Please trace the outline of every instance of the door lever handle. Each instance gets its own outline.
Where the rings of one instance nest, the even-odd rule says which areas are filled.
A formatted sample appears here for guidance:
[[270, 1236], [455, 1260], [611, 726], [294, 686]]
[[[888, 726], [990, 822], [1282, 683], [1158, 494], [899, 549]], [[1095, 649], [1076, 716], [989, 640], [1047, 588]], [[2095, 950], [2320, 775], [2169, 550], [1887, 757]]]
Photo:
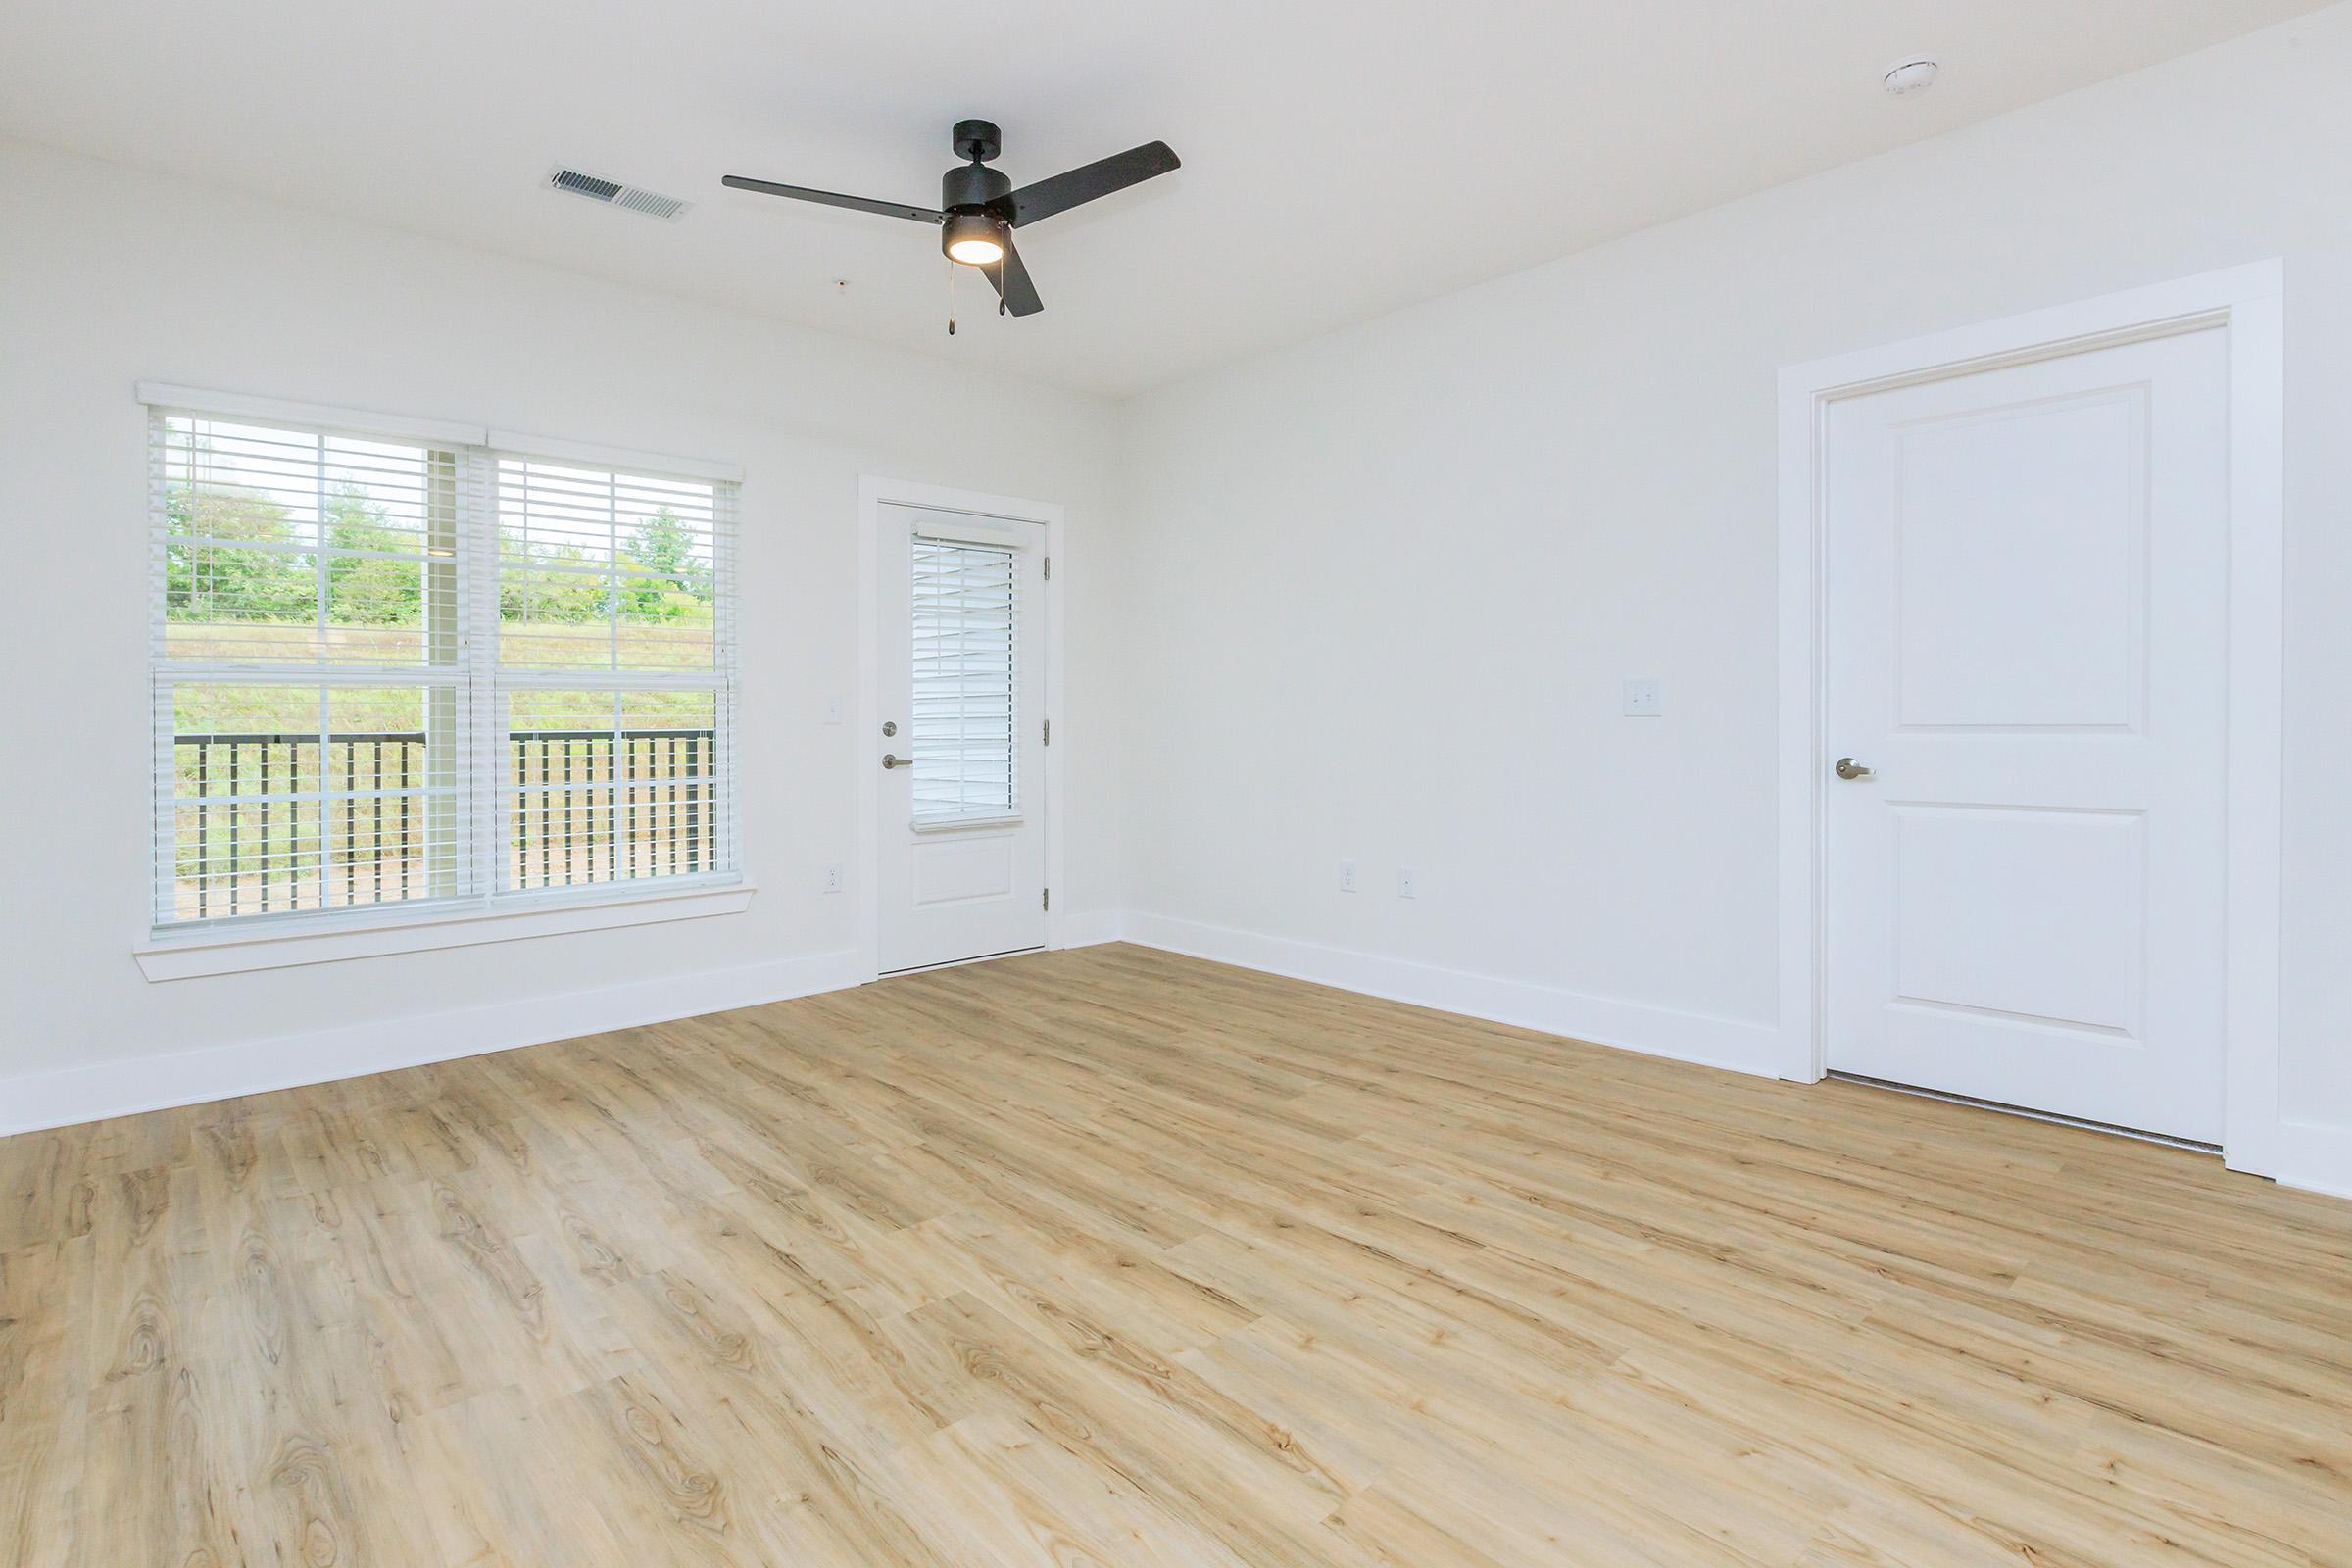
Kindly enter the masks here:
[[1839, 778], [1849, 781], [1875, 777], [1874, 769], [1859, 762], [1851, 757], [1840, 758], [1835, 765], [1835, 771]]
[[911, 758], [903, 759], [886, 753], [882, 760], [882, 765], [886, 770], [914, 765]]

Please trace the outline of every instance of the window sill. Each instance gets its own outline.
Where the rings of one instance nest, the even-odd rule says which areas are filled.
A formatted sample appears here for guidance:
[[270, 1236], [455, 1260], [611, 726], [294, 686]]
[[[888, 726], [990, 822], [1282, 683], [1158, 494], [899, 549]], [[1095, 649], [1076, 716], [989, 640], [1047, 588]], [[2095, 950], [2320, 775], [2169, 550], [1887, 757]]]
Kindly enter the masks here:
[[1019, 813], [998, 815], [950, 817], [910, 820], [909, 830], [918, 835], [946, 834], [989, 830], [1000, 831], [1018, 827], [1025, 818]]
[[272, 925], [265, 929], [217, 929], [175, 937], [160, 935], [133, 952], [146, 980], [155, 982], [341, 960], [743, 912], [757, 892], [755, 885], [737, 880], [649, 891], [589, 894], [558, 904], [537, 900], [521, 907], [471, 907], [459, 912], [389, 918], [358, 926], [348, 920]]

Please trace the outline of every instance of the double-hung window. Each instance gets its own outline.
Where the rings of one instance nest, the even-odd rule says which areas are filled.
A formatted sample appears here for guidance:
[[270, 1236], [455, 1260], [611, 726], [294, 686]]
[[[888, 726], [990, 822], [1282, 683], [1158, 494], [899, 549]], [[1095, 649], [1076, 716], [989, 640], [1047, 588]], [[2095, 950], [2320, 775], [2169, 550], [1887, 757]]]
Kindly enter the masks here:
[[534, 450], [529, 440], [318, 411], [228, 412], [149, 397], [155, 791], [153, 924], [160, 938], [229, 929], [312, 931], [482, 916], [737, 881], [733, 593], [736, 484], [706, 473]]

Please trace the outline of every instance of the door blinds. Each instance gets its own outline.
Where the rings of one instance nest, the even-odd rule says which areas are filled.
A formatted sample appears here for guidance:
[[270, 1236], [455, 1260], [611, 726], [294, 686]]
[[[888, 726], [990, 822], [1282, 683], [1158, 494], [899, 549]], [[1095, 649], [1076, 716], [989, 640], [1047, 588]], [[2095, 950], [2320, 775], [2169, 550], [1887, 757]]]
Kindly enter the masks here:
[[1016, 733], [1017, 554], [1011, 549], [917, 535], [911, 541], [911, 741], [913, 816], [918, 824], [1015, 816], [1019, 810]]

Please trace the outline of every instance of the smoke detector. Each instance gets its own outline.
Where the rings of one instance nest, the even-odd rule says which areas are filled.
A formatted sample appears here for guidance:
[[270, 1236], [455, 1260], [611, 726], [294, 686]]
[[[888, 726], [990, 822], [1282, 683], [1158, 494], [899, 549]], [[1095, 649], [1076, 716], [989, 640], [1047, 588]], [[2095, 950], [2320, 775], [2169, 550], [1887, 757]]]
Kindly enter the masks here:
[[691, 205], [683, 200], [639, 188], [561, 165], [551, 172], [547, 181], [551, 189], [599, 203], [664, 220], [675, 220]]
[[1939, 68], [1938, 62], [1933, 57], [1921, 55], [1904, 58], [1889, 66], [1883, 74], [1883, 86], [1888, 94], [1898, 97], [1915, 96], [1927, 90], [1936, 80]]

